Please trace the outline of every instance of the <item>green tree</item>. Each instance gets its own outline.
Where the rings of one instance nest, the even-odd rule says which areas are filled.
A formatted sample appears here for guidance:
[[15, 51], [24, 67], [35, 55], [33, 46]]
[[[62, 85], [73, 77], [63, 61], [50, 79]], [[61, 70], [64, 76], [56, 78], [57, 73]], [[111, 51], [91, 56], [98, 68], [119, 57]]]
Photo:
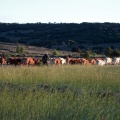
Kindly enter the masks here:
[[54, 50], [53, 53], [53, 55], [59, 55], [59, 52], [56, 50]]
[[20, 53], [20, 46], [17, 46], [16, 51], [18, 53]]
[[79, 47], [73, 47], [72, 50], [72, 52], [75, 52], [82, 53], [82, 52]]
[[88, 50], [86, 50], [84, 54], [84, 57], [89, 60], [90, 60], [90, 51]]
[[1, 56], [1, 57], [5, 58], [10, 56], [9, 53], [3, 52]]
[[112, 51], [111, 47], [107, 47], [105, 50], [105, 55], [108, 57], [112, 57], [113, 49]]
[[24, 52], [25, 48], [22, 46], [17, 46], [16, 51], [18, 53], [22, 54]]
[[115, 57], [119, 57], [120, 55], [120, 50], [118, 49], [117, 49], [113, 51], [112, 56]]
[[20, 52], [23, 53], [25, 49], [23, 48], [25, 47], [20, 47]]

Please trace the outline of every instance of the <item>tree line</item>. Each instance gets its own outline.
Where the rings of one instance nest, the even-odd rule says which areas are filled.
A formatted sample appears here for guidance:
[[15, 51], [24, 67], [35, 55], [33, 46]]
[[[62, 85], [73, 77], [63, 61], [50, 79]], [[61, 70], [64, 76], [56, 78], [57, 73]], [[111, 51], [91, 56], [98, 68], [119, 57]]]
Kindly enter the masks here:
[[60, 44], [69, 40], [74, 40], [76, 43], [81, 44], [87, 43], [96, 44], [96, 45], [102, 43], [120, 43], [120, 24], [118, 23], [84, 23], [86, 22], [78, 24], [76, 23], [33, 23], [24, 24], [12, 23], [0, 23], [0, 42], [4, 42], [21, 43], [30, 45], [41, 46], [50, 48], [51, 46], [56, 44]]

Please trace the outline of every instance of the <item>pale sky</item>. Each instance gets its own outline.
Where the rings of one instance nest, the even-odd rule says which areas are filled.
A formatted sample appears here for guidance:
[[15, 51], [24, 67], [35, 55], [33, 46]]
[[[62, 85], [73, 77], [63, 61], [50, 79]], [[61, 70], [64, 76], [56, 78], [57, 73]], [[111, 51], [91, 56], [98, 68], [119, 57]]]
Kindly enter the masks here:
[[34, 23], [38, 22], [47, 23], [49, 22], [54, 23], [54, 22], [59, 23], [72, 23], [91, 22], [111, 22], [120, 23], [120, 13], [119, 15], [120, 9], [120, 0], [0, 0], [0, 22], [11, 23]]

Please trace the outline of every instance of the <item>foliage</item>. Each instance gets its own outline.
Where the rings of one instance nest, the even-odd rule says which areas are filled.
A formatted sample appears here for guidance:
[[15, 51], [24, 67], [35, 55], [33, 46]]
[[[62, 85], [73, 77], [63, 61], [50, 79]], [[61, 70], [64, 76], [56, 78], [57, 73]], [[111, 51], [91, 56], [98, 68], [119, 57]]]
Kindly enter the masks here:
[[89, 60], [90, 60], [90, 51], [88, 50], [86, 50], [84, 54], [84, 57]]
[[18, 53], [22, 54], [25, 50], [26, 49], [22, 46], [17, 46], [16, 51]]
[[115, 57], [120, 57], [120, 50], [118, 49], [117, 49], [113, 51], [112, 56]]
[[105, 55], [108, 57], [119, 57], [120, 55], [120, 50], [118, 49], [114, 50], [110, 47], [109, 47], [105, 49]]
[[105, 54], [107, 57], [111, 57], [113, 52], [114, 51], [110, 48], [112, 47], [109, 47], [105, 49]]
[[10, 56], [9, 53], [3, 52], [1, 56], [1, 57], [5, 58]]
[[75, 52], [82, 53], [82, 52], [79, 47], [73, 47], [72, 50], [72, 52]]
[[91, 57], [94, 57], [98, 54], [92, 51], [91, 53]]
[[[97, 45], [103, 43], [119, 43], [120, 41], [120, 24], [118, 23], [89, 23], [86, 22], [78, 24], [74, 23], [55, 23], [57, 24], [49, 23], [50, 24], [44, 23], [38, 23], [32, 24], [34, 23], [28, 24], [14, 24], [12, 23], [8, 25], [7, 23], [1, 23], [0, 26], [0, 32], [3, 33], [9, 31], [16, 31], [11, 34], [15, 37], [14, 38], [14, 41], [13, 39], [12, 42], [16, 43], [17, 42], [31, 45], [40, 46], [49, 46], [53, 45], [53, 41], [59, 43], [65, 42], [70, 43], [70, 45], [77, 43], [79, 44], [90, 43]], [[11, 35], [10, 33], [7, 33], [7, 36], [2, 36], [4, 35], [0, 34], [0, 42], [11, 42]], [[15, 39], [15, 38], [19, 38], [19, 40], [17, 39]], [[28, 31], [27, 33], [25, 32]]]
[[53, 52], [53, 56], [54, 54], [55, 56], [60, 54], [59, 53], [57, 50], [54, 50]]

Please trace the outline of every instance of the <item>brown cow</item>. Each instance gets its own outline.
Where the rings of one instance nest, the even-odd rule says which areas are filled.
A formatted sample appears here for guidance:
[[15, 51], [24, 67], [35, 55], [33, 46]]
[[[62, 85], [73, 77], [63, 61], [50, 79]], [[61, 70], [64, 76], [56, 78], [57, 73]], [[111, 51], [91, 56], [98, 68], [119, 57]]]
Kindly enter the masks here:
[[96, 65], [96, 61], [97, 60], [93, 59], [89, 62], [93, 65]]
[[18, 65], [22, 65], [21, 64], [22, 59], [20, 58], [14, 58], [10, 57], [12, 58], [7, 58], [7, 65], [9, 64], [12, 65], [16, 65], [14, 66]]
[[68, 64], [81, 64], [81, 60], [77, 58], [67, 58], [66, 60]]
[[60, 65], [61, 63], [61, 59], [59, 58], [54, 58], [53, 64], [54, 63], [56, 65]]
[[33, 59], [35, 63], [35, 65], [37, 65], [41, 63], [42, 61], [42, 59], [34, 58]]
[[0, 63], [1, 65], [6, 64], [6, 62], [5, 58], [1, 57], [0, 59]]
[[61, 60], [60, 58], [51, 58], [50, 60], [50, 64], [59, 65], [60, 65], [62, 61]]
[[30, 57], [26, 58], [28, 57], [22, 59], [21, 64], [26, 65], [34, 65], [35, 63], [34, 59]]
[[81, 62], [84, 66], [85, 65], [91, 65], [91, 64], [87, 59], [83, 58], [82, 57]]

